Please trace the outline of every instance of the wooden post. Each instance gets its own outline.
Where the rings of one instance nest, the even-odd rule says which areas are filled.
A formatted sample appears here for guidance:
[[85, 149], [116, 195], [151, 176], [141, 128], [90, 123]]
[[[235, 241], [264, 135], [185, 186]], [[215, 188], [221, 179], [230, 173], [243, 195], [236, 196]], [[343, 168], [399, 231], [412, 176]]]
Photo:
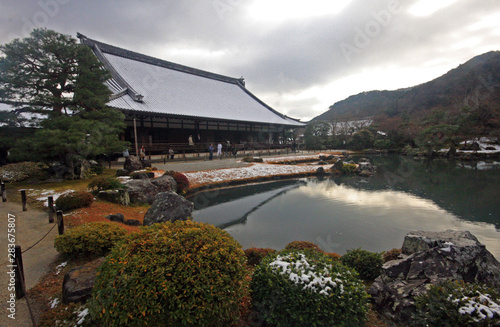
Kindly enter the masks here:
[[54, 211], [55, 213], [54, 205], [53, 196], [49, 196], [48, 199], [49, 218], [49, 223], [53, 223], [54, 221]]
[[63, 235], [64, 233], [64, 227], [63, 212], [61, 210], [57, 210], [57, 215], [58, 233], [59, 235]]
[[6, 194], [6, 189], [5, 184], [2, 180], [1, 184], [1, 188], [2, 202], [6, 202], [7, 201]]
[[138, 145], [137, 132], [136, 119], [134, 116], [133, 120], [133, 124], [135, 143], [135, 151], [136, 157], [139, 157], [139, 150]]
[[22, 204], [22, 209], [23, 211], [27, 211], [27, 202], [26, 191], [25, 189], [21, 189], [20, 192], [21, 192]]
[[24, 273], [24, 269], [23, 264], [21, 247], [19, 246], [15, 246], [15, 258], [14, 262], [15, 268], [14, 266], [15, 276], [15, 288], [16, 298], [19, 299], [23, 298], [25, 296], [26, 292]]

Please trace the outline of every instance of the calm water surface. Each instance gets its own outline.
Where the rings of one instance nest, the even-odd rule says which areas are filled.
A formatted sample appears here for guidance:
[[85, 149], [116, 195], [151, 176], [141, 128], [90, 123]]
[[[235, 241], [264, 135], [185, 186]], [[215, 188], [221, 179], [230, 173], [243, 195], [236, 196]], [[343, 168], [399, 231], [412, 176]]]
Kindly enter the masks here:
[[370, 157], [378, 169], [377, 175], [370, 178], [351, 177], [318, 179], [312, 178], [273, 182], [201, 193], [190, 199], [195, 203], [194, 220], [221, 226], [246, 248], [253, 246], [281, 249], [291, 241], [300, 240], [315, 242], [325, 251], [343, 254], [349, 249], [361, 247], [370, 251], [382, 251], [401, 247], [404, 237], [408, 232], [416, 230], [443, 231], [449, 229], [470, 231], [498, 258], [500, 258], [500, 166], [489, 163], [475, 164], [436, 160], [429, 162], [394, 156]]

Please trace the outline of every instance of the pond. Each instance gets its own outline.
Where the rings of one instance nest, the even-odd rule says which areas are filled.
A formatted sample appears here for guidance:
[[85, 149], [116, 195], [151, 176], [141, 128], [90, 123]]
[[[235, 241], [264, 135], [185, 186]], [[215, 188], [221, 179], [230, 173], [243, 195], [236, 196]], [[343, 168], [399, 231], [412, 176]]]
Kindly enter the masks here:
[[349, 249], [361, 248], [378, 252], [401, 247], [404, 237], [408, 232], [416, 230], [441, 231], [449, 229], [458, 230], [468, 230], [478, 238], [496, 258], [500, 258], [500, 164], [493, 162], [466, 163], [444, 160], [420, 161], [398, 156], [376, 156], [369, 158], [377, 168], [377, 174], [369, 178], [351, 177], [304, 178], [249, 185], [200, 193], [190, 198], [196, 205], [192, 216], [195, 221], [210, 223], [225, 229], [245, 248], [253, 246], [281, 249], [291, 241], [297, 240], [314, 242], [327, 252], [335, 252], [342, 255]]

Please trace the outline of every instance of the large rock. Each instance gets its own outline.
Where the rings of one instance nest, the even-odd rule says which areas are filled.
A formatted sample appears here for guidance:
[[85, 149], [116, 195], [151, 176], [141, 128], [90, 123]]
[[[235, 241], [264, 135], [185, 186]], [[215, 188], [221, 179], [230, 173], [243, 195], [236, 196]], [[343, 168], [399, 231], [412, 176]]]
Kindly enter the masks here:
[[80, 302], [84, 303], [91, 297], [92, 289], [95, 283], [96, 274], [98, 269], [104, 261], [104, 258], [100, 258], [82, 266], [73, 268], [65, 276], [63, 282], [62, 300], [64, 304]]
[[130, 204], [130, 199], [129, 192], [126, 190], [104, 190], [99, 192], [97, 196], [97, 197], [102, 200], [127, 206], [128, 205]]
[[130, 172], [143, 169], [143, 164], [140, 160], [140, 159], [135, 156], [131, 155], [125, 159], [124, 166], [124, 170], [128, 171], [130, 174]]
[[342, 171], [343, 166], [343, 162], [340, 158], [339, 160], [337, 160], [331, 168], [332, 171], [334, 172], [338, 172]]
[[194, 205], [194, 204], [183, 197], [173, 192], [162, 192], [157, 194], [153, 203], [149, 210], [146, 213], [144, 217], [144, 227], [156, 223], [161, 223], [169, 221], [184, 220], [188, 220], [191, 215]]
[[170, 191], [177, 192], [177, 183], [173, 177], [165, 174], [160, 177], [151, 180], [151, 183], [157, 186], [160, 192], [165, 192]]
[[130, 198], [130, 202], [134, 204], [152, 204], [154, 200], [156, 195], [159, 191], [158, 187], [149, 180], [130, 180], [125, 184]]
[[500, 264], [486, 248], [468, 231], [461, 232], [448, 230], [444, 232], [427, 232], [421, 231], [408, 233], [405, 238], [402, 250], [402, 259], [395, 260], [384, 264], [382, 274], [375, 281], [369, 291], [375, 306], [383, 315], [400, 323], [404, 323], [408, 321], [415, 310], [415, 297], [426, 292], [430, 286], [449, 280], [462, 280], [466, 282], [472, 282], [483, 283], [496, 288], [500, 288]]

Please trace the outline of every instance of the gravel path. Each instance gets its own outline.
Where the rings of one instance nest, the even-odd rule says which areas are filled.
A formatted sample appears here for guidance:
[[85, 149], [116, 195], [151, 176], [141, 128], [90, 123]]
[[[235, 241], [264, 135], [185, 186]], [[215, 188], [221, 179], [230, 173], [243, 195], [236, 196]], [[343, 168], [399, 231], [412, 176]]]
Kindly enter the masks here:
[[[15, 244], [21, 246], [21, 250], [25, 251], [22, 256], [27, 290], [32, 287], [48, 272], [48, 268], [56, 259], [58, 254], [53, 245], [55, 237], [57, 236], [57, 225], [48, 223], [48, 216], [46, 212], [30, 209], [28, 206], [28, 211], [23, 212], [20, 203], [12, 202], [0, 202], [0, 304], [0, 327], [33, 327], [25, 299], [17, 300], [15, 304], [15, 320], [7, 316], [12, 313], [7, 310], [10, 291], [9, 290], [9, 277], [8, 273], [10, 264], [8, 254], [9, 241], [8, 237], [9, 231], [9, 217], [11, 222], [15, 220]], [[40, 243], [36, 243], [41, 239]], [[9, 194], [7, 196], [9, 200]]]

